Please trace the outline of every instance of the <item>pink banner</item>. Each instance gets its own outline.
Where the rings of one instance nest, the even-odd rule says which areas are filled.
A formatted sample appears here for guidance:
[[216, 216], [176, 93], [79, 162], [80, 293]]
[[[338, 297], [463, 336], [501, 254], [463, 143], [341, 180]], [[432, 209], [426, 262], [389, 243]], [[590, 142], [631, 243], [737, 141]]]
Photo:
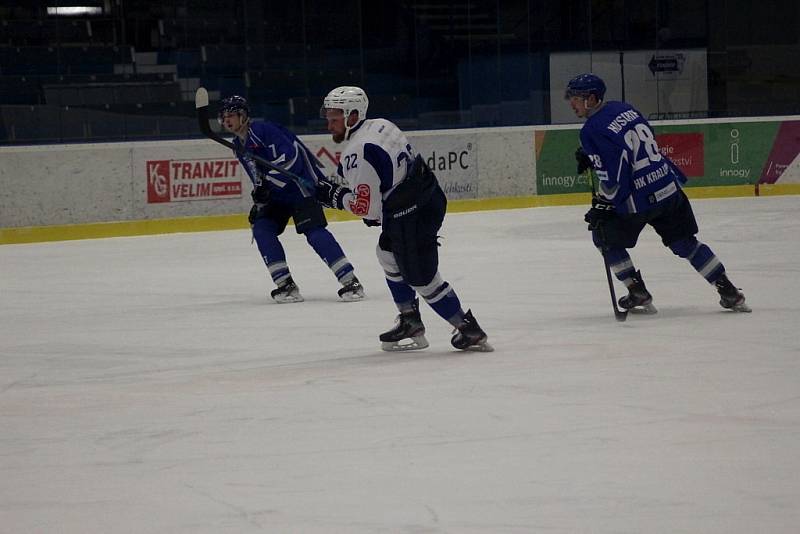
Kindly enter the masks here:
[[781, 123], [771, 151], [766, 161], [758, 183], [762, 183], [773, 184], [778, 181], [781, 175], [797, 156], [800, 151], [800, 121], [788, 121]]

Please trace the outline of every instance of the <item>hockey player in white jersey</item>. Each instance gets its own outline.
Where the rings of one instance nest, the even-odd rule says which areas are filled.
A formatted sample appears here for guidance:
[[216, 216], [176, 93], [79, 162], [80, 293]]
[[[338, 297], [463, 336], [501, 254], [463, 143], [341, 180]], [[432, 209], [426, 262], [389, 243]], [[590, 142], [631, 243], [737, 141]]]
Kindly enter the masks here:
[[321, 117], [327, 120], [327, 127], [335, 143], [348, 142], [341, 154], [337, 172], [344, 185], [328, 180], [320, 180], [317, 186], [317, 198], [327, 206], [348, 211], [362, 218], [367, 226], [382, 226], [377, 252], [390, 292], [399, 312], [396, 327], [379, 336], [383, 349], [388, 351], [422, 349], [428, 346], [419, 310], [417, 294], [425, 300], [435, 312], [455, 328], [451, 342], [454, 347], [461, 350], [492, 351], [485, 334], [469, 309], [465, 313], [454, 290], [438, 271], [438, 232], [445, 216], [447, 200], [433, 173], [413, 148], [402, 131], [390, 121], [383, 119], [366, 119], [369, 98], [361, 88], [346, 86], [334, 89], [324, 98]]

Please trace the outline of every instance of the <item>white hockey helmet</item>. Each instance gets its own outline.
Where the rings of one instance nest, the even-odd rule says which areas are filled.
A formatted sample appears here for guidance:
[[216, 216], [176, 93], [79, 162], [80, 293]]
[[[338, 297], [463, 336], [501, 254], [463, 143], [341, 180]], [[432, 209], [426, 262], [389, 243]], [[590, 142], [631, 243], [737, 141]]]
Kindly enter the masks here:
[[326, 111], [329, 109], [342, 109], [346, 122], [350, 115], [354, 111], [358, 111], [358, 122], [363, 121], [366, 117], [369, 101], [366, 93], [363, 89], [353, 86], [340, 86], [330, 91], [323, 101], [323, 105], [320, 111], [321, 118], [326, 118]]

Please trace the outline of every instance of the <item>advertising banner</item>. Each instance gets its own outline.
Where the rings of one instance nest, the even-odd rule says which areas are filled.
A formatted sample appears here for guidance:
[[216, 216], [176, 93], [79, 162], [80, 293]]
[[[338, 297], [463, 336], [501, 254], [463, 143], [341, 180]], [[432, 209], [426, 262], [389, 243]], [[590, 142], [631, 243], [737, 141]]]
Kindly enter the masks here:
[[781, 124], [769, 155], [762, 169], [760, 183], [774, 184], [780, 180], [782, 183], [791, 182], [796, 183], [800, 182], [800, 177], [796, 172], [794, 177], [784, 178], [784, 172], [794, 163], [796, 169], [799, 164], [798, 157], [798, 145], [800, 145], [800, 121], [786, 121]]
[[537, 195], [591, 192], [587, 174], [577, 175], [576, 168], [575, 150], [580, 146], [579, 135], [579, 129], [568, 129], [538, 130], [534, 132], [534, 143], [536, 155], [536, 169]]
[[425, 135], [413, 136], [411, 141], [436, 175], [442, 188], [449, 200], [479, 198], [479, 187], [477, 157], [475, 149], [478, 134], [454, 134], [445, 136], [433, 135]]
[[150, 160], [146, 161], [147, 185], [147, 203], [161, 203], [198, 200], [214, 200], [224, 198], [239, 198], [242, 194], [242, 172], [238, 159], [191, 159], [177, 160]]
[[[653, 125], [660, 150], [681, 168], [689, 179], [686, 187], [749, 185], [760, 183], [775, 183], [798, 156], [800, 149], [800, 121], [763, 121], [765, 122], [697, 123], [678, 125]], [[577, 175], [574, 153], [579, 144], [579, 128], [571, 129], [543, 129], [534, 131], [538, 194], [580, 193], [590, 191], [586, 177]]]

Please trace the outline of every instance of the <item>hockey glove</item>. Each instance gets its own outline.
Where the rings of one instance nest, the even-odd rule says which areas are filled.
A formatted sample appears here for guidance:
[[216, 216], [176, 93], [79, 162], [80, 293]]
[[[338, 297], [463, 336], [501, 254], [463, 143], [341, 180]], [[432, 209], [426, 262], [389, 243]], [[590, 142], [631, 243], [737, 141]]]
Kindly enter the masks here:
[[267, 206], [261, 206], [254, 204], [251, 209], [248, 216], [249, 225], [253, 226], [256, 220], [262, 216], [263, 216], [263, 209]]
[[381, 222], [380, 220], [370, 219], [365, 218], [361, 220], [363, 221], [363, 222], [366, 226], [371, 227], [381, 226]]
[[344, 209], [343, 204], [343, 196], [351, 190], [334, 182], [323, 178], [318, 181], [315, 192], [317, 200], [326, 207], [338, 209]]
[[594, 167], [591, 160], [581, 146], [575, 152], [575, 158], [577, 162], [577, 172], [579, 175]]
[[270, 191], [266, 185], [262, 184], [257, 186], [252, 190], [251, 195], [253, 202], [257, 204], [265, 204], [268, 202], [270, 195]]
[[596, 230], [606, 222], [615, 216], [615, 211], [613, 203], [600, 197], [594, 196], [592, 199], [592, 205], [591, 209], [587, 211], [584, 217], [584, 221], [588, 223], [588, 230]]

